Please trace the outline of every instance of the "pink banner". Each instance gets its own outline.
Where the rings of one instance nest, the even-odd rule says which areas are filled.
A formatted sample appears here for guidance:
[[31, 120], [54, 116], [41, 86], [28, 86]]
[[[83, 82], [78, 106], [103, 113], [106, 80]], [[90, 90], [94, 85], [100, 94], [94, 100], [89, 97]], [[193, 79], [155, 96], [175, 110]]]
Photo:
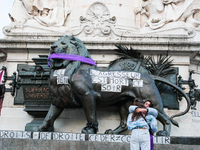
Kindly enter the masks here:
[[[4, 95], [0, 95], [0, 117], [1, 115], [1, 111], [3, 103], [3, 101], [2, 96]], [[2, 70], [0, 74], [0, 85], [2, 82], [2, 78], [4, 70]], [[0, 90], [2, 90], [1, 87]]]
[[0, 97], [0, 117], [1, 115], [1, 111], [3, 103], [2, 97]]
[[4, 71], [3, 69], [0, 74], [0, 85], [2, 81], [2, 76]]
[[52, 59], [62, 59], [75, 61], [79, 61], [93, 65], [97, 66], [96, 65], [96, 64], [94, 60], [93, 59], [84, 57], [79, 55], [69, 54], [58, 53], [54, 53], [50, 55], [47, 60], [48, 64], [49, 67], [49, 60]]

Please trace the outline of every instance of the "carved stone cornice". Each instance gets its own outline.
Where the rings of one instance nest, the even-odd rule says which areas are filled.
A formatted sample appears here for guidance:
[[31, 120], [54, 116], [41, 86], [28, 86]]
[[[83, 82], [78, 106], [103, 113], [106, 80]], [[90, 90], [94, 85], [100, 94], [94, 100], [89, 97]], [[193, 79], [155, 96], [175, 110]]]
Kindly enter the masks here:
[[[133, 49], [149, 51], [164, 51], [181, 52], [200, 51], [200, 43], [196, 41], [151, 41], [138, 41], [140, 40], [135, 41], [131, 40], [127, 41], [119, 40], [95, 41], [82, 40], [88, 50], [94, 50], [92, 51], [99, 50], [112, 50], [116, 49], [115, 44], [120, 44], [129, 47], [131, 46]], [[6, 50], [4, 51], [10, 50], [14, 50], [21, 49], [19, 50], [28, 49], [34, 49], [32, 50], [42, 49], [47, 50], [48, 53], [50, 47], [55, 40], [55, 39], [48, 40], [44, 40], [36, 39], [38, 40], [33, 40], [7, 39], [0, 39], [0, 48]]]

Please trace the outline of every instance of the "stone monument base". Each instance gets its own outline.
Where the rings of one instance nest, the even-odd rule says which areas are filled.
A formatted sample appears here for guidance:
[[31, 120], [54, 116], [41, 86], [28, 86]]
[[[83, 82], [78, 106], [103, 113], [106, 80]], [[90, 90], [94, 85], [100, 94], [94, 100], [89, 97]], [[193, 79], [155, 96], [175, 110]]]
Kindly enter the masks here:
[[[116, 135], [94, 134], [88, 134], [90, 135], [85, 134], [73, 133], [51, 132], [38, 132], [18, 131], [4, 130], [0, 130], [0, 144], [1, 150], [13, 149], [18, 150], [26, 149], [33, 150], [38, 149], [45, 150], [43, 149], [75, 150], [113, 150], [128, 150], [130, 146], [129, 142], [130, 142], [131, 135]], [[192, 150], [198, 150], [200, 143], [200, 137], [159, 137], [154, 136], [154, 150], [166, 150], [170, 149], [175, 150], [181, 149]]]

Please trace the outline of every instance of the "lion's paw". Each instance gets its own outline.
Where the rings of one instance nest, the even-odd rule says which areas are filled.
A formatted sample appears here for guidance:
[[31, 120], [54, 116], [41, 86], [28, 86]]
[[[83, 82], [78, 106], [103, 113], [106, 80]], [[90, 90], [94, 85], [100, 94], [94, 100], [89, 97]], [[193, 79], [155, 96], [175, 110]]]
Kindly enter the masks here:
[[83, 128], [81, 132], [85, 134], [96, 134], [98, 131], [98, 122], [94, 122], [96, 123], [88, 123], [87, 122], [86, 127]]
[[81, 133], [86, 134], [96, 134], [93, 128], [88, 129], [84, 129], [84, 127], [81, 132]]
[[43, 123], [40, 127], [39, 125], [38, 131], [42, 131], [53, 132], [54, 131], [54, 127], [52, 126], [48, 126], [47, 124]]
[[114, 134], [114, 131], [111, 129], [109, 129], [105, 131], [104, 134]]
[[169, 132], [165, 131], [159, 131], [155, 134], [158, 136], [169, 136]]

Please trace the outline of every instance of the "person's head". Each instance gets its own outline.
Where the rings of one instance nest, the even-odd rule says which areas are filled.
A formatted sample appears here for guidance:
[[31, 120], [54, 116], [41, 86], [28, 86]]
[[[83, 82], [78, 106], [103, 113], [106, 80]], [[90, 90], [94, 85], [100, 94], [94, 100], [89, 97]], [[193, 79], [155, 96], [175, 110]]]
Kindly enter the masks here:
[[134, 101], [134, 105], [139, 107], [140, 108], [145, 108], [143, 101], [139, 98], [135, 98]]
[[[134, 101], [134, 105], [137, 106], [139, 107], [137, 108], [145, 108], [143, 101], [139, 98], [135, 98]], [[132, 122], [135, 118], [136, 120], [140, 118], [140, 116], [144, 115], [140, 112], [137, 113], [135, 110], [132, 115]], [[144, 114], [145, 116], [148, 114]]]
[[151, 100], [146, 100], [144, 103], [144, 105], [146, 108], [151, 107], [153, 108], [154, 106]]

